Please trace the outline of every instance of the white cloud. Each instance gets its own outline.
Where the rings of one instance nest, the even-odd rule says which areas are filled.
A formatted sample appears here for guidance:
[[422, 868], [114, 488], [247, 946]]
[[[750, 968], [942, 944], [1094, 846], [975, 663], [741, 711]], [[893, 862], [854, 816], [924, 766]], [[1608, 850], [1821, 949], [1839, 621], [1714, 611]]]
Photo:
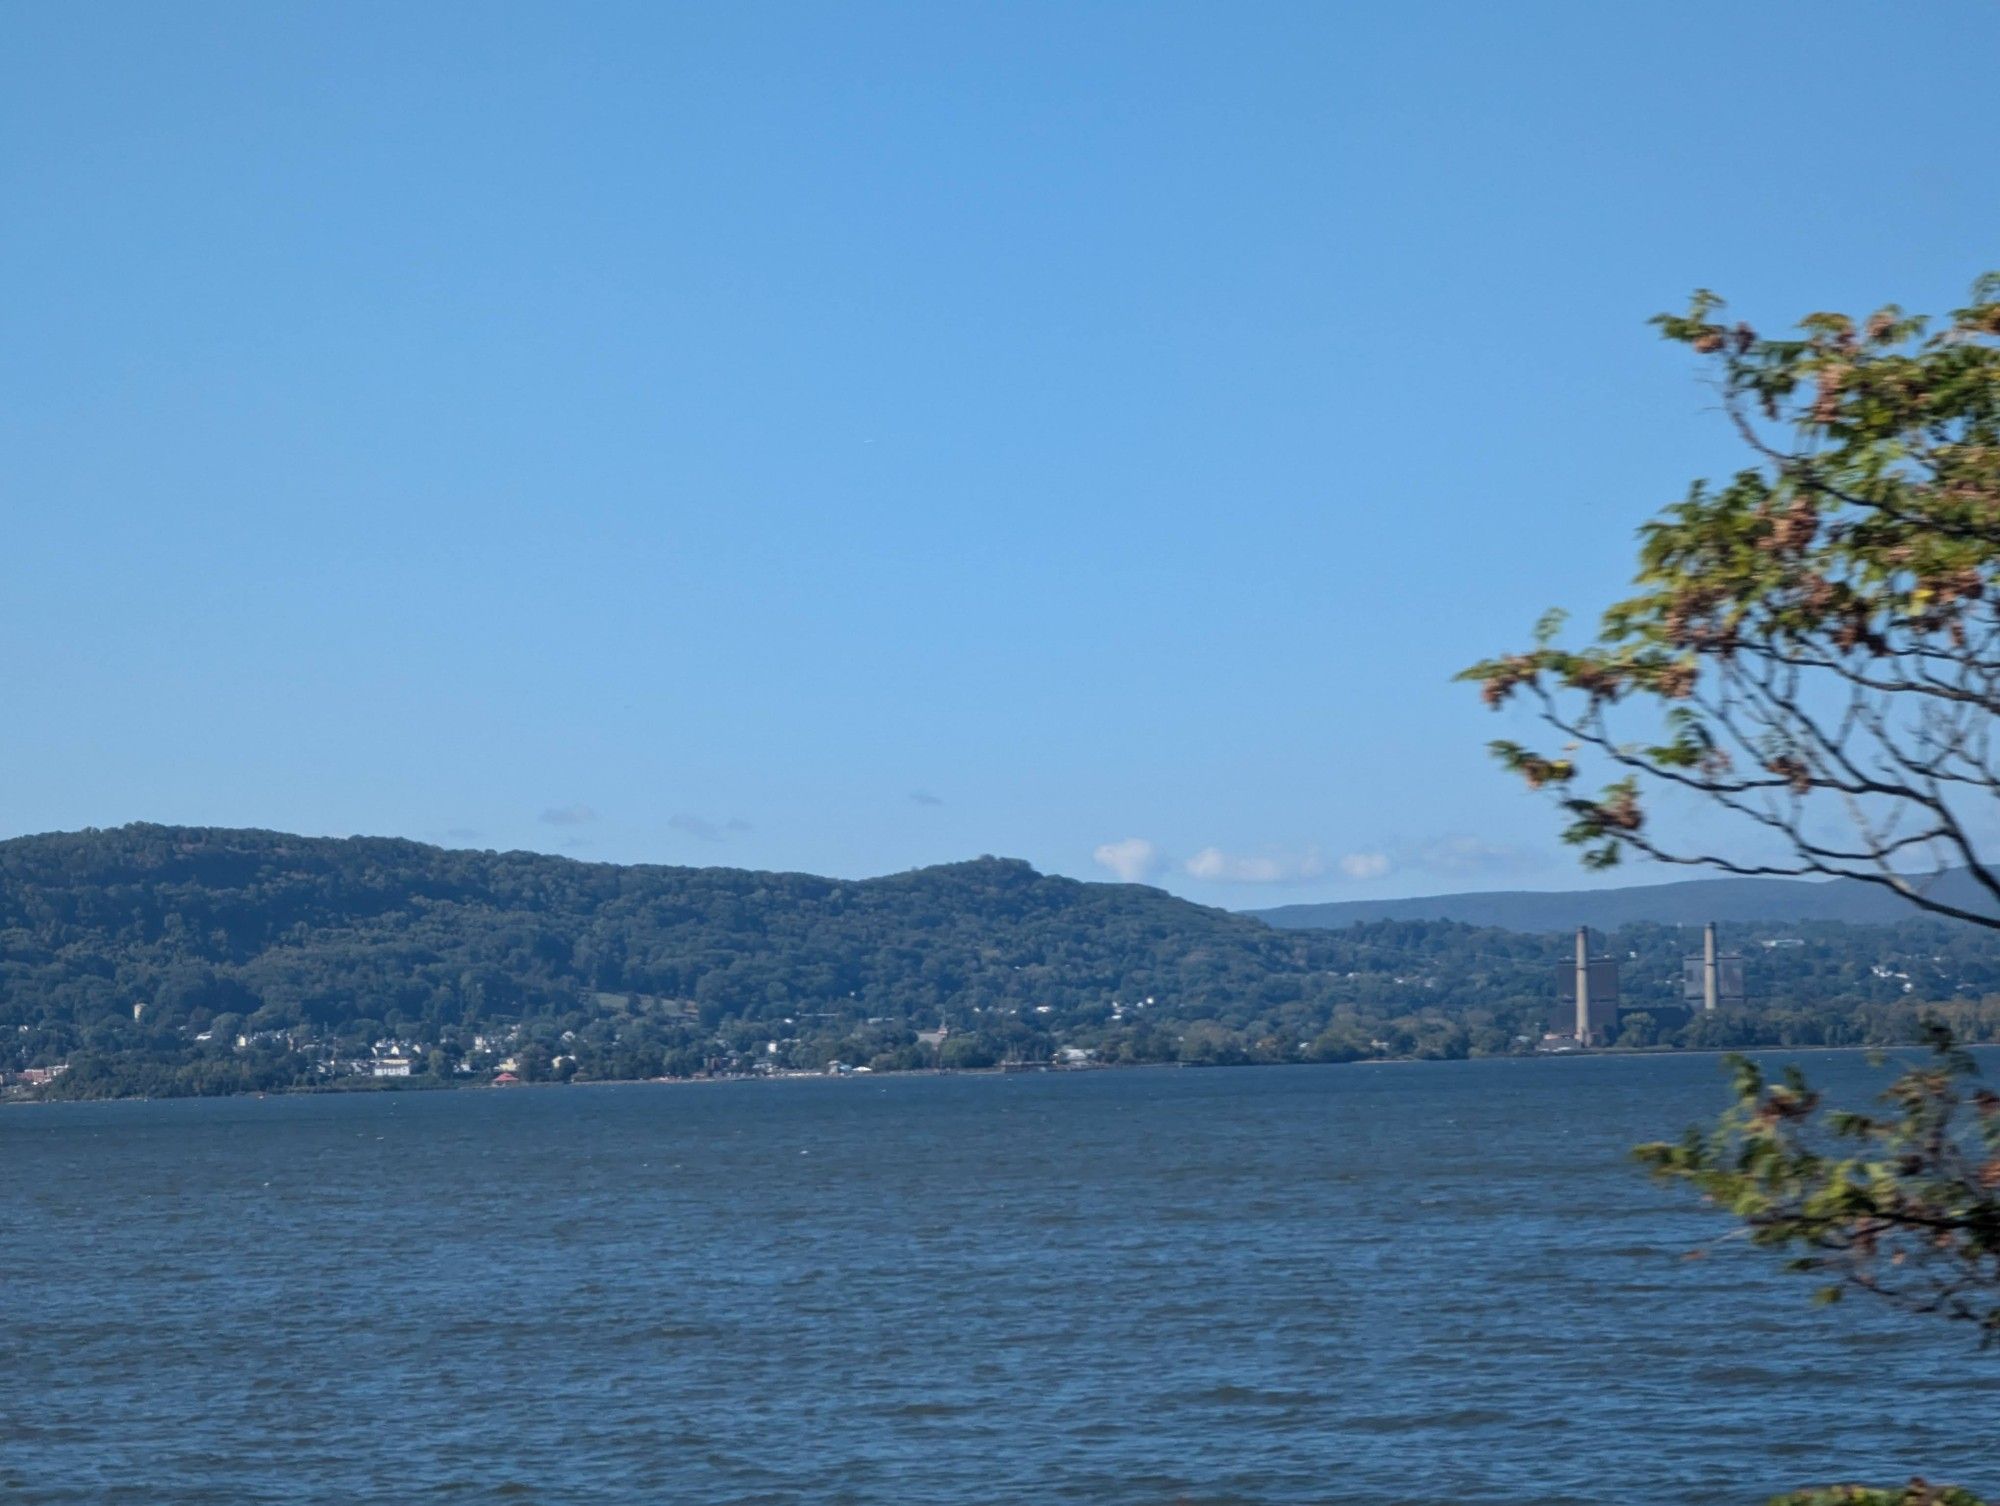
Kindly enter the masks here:
[[1339, 861], [1339, 867], [1348, 878], [1358, 880], [1370, 880], [1385, 876], [1393, 866], [1387, 854], [1377, 851], [1358, 851], [1345, 854]]
[[542, 822], [553, 825], [570, 826], [586, 824], [596, 820], [596, 812], [589, 806], [579, 803], [545, 809], [539, 818]]
[[1301, 853], [1271, 852], [1255, 854], [1232, 854], [1212, 845], [1197, 853], [1184, 864], [1185, 871], [1194, 878], [1215, 882], [1260, 884], [1293, 882], [1319, 877], [1326, 869], [1318, 848], [1309, 848]]
[[1155, 875], [1166, 865], [1166, 857], [1158, 845], [1144, 838], [1129, 837], [1124, 839], [1099, 845], [1093, 852], [1094, 861], [1128, 883], [1142, 882]]

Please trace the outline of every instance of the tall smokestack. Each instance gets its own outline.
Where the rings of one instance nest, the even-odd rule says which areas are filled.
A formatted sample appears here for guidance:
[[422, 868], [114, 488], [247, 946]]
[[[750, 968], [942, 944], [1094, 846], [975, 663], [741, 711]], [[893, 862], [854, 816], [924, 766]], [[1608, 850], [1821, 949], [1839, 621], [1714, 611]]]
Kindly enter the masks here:
[[1703, 976], [1703, 1007], [1705, 1013], [1715, 1013], [1718, 1007], [1719, 973], [1716, 924], [1710, 921], [1704, 928]]
[[1591, 1045], [1588, 929], [1580, 926], [1576, 931], [1575, 946], [1575, 960], [1576, 1038], [1580, 1046]]

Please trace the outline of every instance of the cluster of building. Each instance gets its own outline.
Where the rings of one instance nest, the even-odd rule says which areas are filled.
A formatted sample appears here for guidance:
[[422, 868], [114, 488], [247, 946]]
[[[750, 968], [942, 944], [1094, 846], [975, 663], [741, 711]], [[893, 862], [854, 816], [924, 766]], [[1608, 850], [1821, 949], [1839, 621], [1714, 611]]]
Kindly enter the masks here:
[[[423, 1042], [395, 1036], [372, 1041], [361, 1054], [344, 1054], [338, 1044], [296, 1030], [264, 1030], [237, 1034], [232, 1043], [239, 1052], [267, 1044], [302, 1053], [313, 1059], [312, 1074], [319, 1079], [361, 1078], [384, 1079], [406, 1078], [427, 1070], [426, 1056], [430, 1048]], [[522, 1033], [518, 1025], [502, 1031], [476, 1034], [451, 1048], [453, 1076], [466, 1077], [502, 1072], [519, 1073], [519, 1063], [514, 1054]], [[191, 1038], [204, 1045], [213, 1039], [212, 1032], [204, 1031]], [[553, 1063], [559, 1067], [568, 1058], [556, 1056]]]
[[33, 1067], [14, 1072], [0, 1071], [0, 1089], [11, 1088], [34, 1090], [45, 1087], [68, 1070], [68, 1063], [61, 1063], [50, 1066]]

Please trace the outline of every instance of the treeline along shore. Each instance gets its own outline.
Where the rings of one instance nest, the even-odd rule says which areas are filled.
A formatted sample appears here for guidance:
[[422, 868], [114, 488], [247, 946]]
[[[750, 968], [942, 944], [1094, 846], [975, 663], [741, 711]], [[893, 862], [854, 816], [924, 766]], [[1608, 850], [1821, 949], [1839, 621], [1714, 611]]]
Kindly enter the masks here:
[[[0, 1072], [10, 1093], [48, 1097], [208, 1094], [396, 1081], [597, 1080], [867, 1070], [979, 1069], [1011, 1064], [1270, 1063], [1530, 1054], [1561, 1015], [1554, 984], [1569, 938], [1436, 921], [1382, 921], [1335, 930], [1285, 930], [1137, 885], [1081, 883], [993, 857], [863, 881], [737, 870], [591, 864], [541, 854], [452, 851], [403, 840], [307, 838], [269, 832], [137, 825], [0, 842]], [[1612, 933], [1626, 1003], [1618, 1046], [1853, 1046], [1907, 1042], [1925, 1015], [1944, 1015], [1965, 1040], [2000, 1041], [2000, 933], [1921, 918], [1894, 925], [1727, 923], [1724, 940], [1746, 955], [1747, 1003], [1688, 1020], [1679, 1007], [1687, 928], [1638, 923]]]

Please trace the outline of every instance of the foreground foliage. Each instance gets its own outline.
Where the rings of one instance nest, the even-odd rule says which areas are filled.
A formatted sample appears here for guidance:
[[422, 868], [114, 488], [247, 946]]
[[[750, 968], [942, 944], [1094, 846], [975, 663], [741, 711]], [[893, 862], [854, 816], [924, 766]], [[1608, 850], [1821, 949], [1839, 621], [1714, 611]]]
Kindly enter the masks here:
[[[1644, 527], [1634, 593], [1604, 613], [1594, 642], [1563, 644], [1561, 613], [1545, 615], [1530, 646], [1465, 670], [1491, 708], [1525, 702], [1561, 740], [1535, 748], [1504, 738], [1491, 751], [1531, 788], [1552, 793], [1588, 866], [1609, 867], [1628, 854], [1750, 875], [1833, 876], [1880, 886], [1935, 914], [2000, 930], [2000, 870], [1982, 852], [2000, 776], [2000, 274], [1987, 275], [1941, 330], [1890, 306], [1862, 319], [1816, 312], [1783, 338], [1723, 319], [1720, 299], [1701, 291], [1685, 314], [1656, 319], [1664, 335], [1702, 356], [1750, 463], [1720, 484], [1702, 482]], [[1715, 1128], [1637, 1150], [1657, 1176], [1690, 1184], [1835, 1301], [1854, 1290], [2000, 1338], [2000, 1097], [1977, 1084], [1975, 1064], [1942, 1021], [1926, 1027], [1931, 1059], [1900, 1074], [1875, 1112], [1831, 1111], [1794, 1068], [1774, 1083], [1750, 1060], [1733, 1057], [1738, 1102]], [[1913, 1482], [1899, 1491], [1847, 1486], [1783, 1497], [1776, 1506], [1979, 1506], [1966, 1492]], [[1693, 795], [1726, 819], [1676, 834], [1656, 820], [1661, 805]], [[1943, 880], [1955, 868], [1970, 875], [1970, 899]]]
[[[1972, 1325], [1986, 1345], [2000, 1338], [2000, 1097], [1979, 1082], [1977, 1065], [1946, 1028], [1934, 1023], [1927, 1030], [1930, 1055], [1897, 1075], [1872, 1112], [1830, 1109], [1794, 1067], [1774, 1083], [1749, 1059], [1731, 1057], [1737, 1101], [1713, 1128], [1691, 1130], [1681, 1142], [1638, 1146], [1634, 1154], [1661, 1179], [1689, 1184], [1714, 1206], [1734, 1217], [1756, 1245], [1789, 1254], [1788, 1268], [1817, 1280], [1816, 1299], [1832, 1303], [1857, 1290], [1909, 1311]], [[1931, 1486], [1919, 1478], [1900, 1490], [1846, 1486], [1787, 1494], [1771, 1506], [1983, 1506], [1964, 1489]]]
[[1974, 1323], [1987, 1343], [2000, 1336], [2000, 1095], [1979, 1084], [1976, 1063], [1941, 1025], [1929, 1027], [1930, 1058], [1900, 1074], [1882, 1096], [1882, 1112], [1829, 1110], [1794, 1067], [1773, 1083], [1753, 1061], [1732, 1056], [1738, 1101], [1714, 1129], [1692, 1131], [1679, 1143], [1640, 1146], [1635, 1154], [1661, 1178], [1688, 1182], [1713, 1204], [1735, 1216], [1758, 1245], [1792, 1253], [1788, 1269], [1822, 1278], [1819, 1300], [1838, 1301], [1847, 1290], [1860, 1289], [1912, 1311]]
[[1987, 1506], [1981, 1499], [1960, 1488], [1948, 1486], [1933, 1486], [1918, 1478], [1902, 1488], [1881, 1489], [1858, 1486], [1844, 1486], [1800, 1491], [1773, 1498], [1769, 1506]]
[[[1559, 643], [1560, 617], [1546, 619], [1533, 647], [1468, 669], [1493, 707], [1524, 698], [1564, 739], [1557, 749], [1496, 741], [1495, 754], [1532, 787], [1553, 791], [1571, 821], [1565, 835], [1598, 867], [1631, 853], [1747, 874], [1834, 874], [1883, 885], [1936, 912], [2000, 926], [2000, 872], [1987, 865], [1978, 840], [2000, 784], [1993, 715], [2000, 710], [2000, 274], [1986, 276], [1941, 330], [1890, 306], [1862, 319], [1815, 312], [1791, 336], [1772, 338], [1723, 318], [1721, 300], [1702, 292], [1685, 315], [1658, 318], [1663, 334], [1704, 356], [1751, 464], [1720, 484], [1701, 483], [1644, 528], [1636, 593], [1605, 612], [1597, 640], [1577, 649]], [[1733, 819], [1734, 835], [1711, 846], [1661, 832], [1652, 818], [1658, 797], [1673, 792], [1698, 795]], [[1940, 897], [1922, 880], [1951, 866], [1969, 869], [1984, 900], [1973, 906]], [[1585, 782], [1593, 765], [1612, 781], [1593, 793]]]

